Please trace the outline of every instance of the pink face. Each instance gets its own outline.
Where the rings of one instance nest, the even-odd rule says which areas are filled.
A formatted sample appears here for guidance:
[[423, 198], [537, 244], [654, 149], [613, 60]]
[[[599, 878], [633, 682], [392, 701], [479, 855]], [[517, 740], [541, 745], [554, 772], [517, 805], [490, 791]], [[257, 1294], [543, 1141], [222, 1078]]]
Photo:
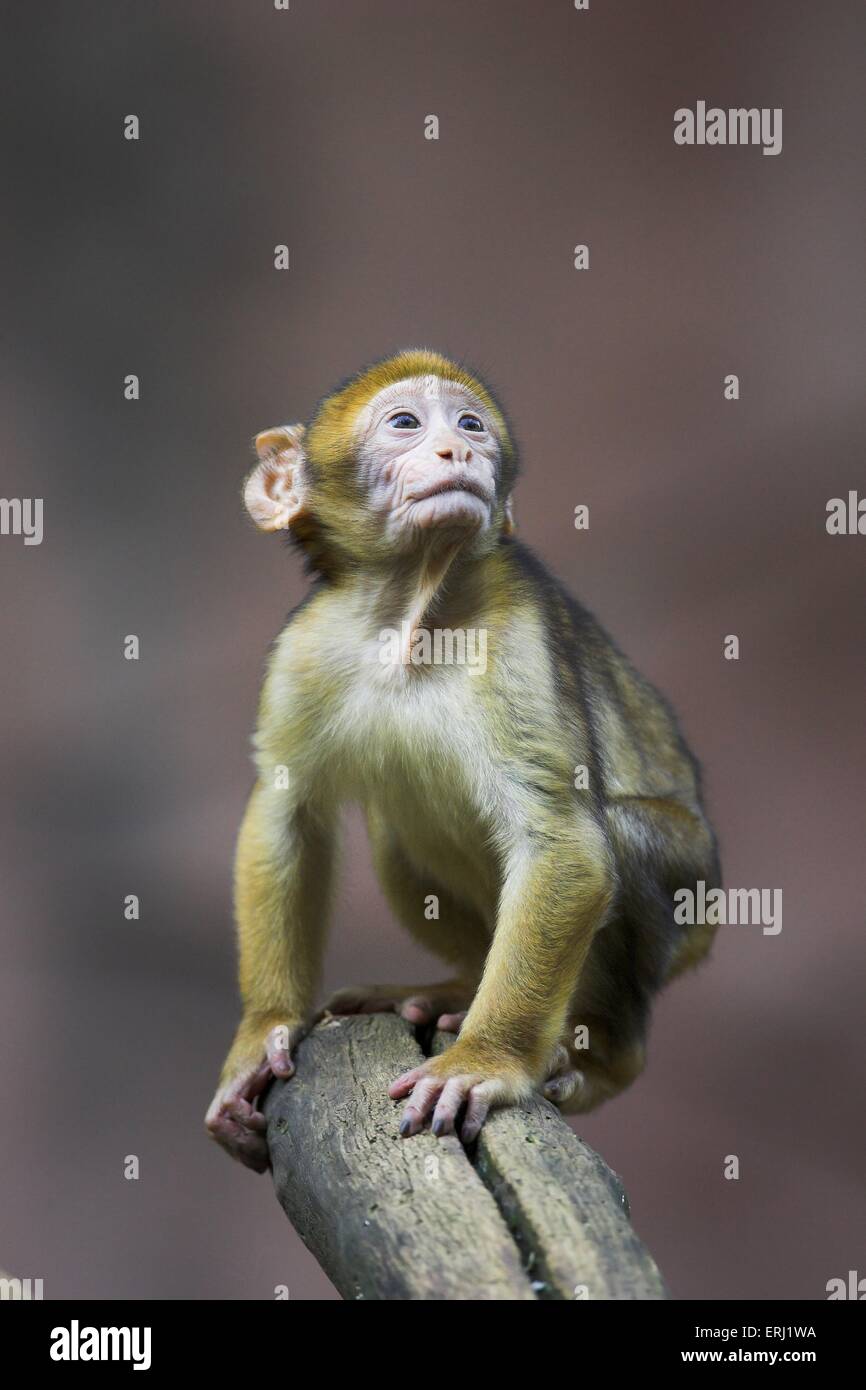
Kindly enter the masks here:
[[413, 534], [436, 529], [455, 534], [477, 532], [490, 526], [495, 505], [500, 446], [494, 425], [480, 401], [466, 387], [431, 376], [410, 378], [380, 391], [364, 409], [358, 423], [358, 465], [372, 509], [384, 519], [389, 539], [410, 541]]

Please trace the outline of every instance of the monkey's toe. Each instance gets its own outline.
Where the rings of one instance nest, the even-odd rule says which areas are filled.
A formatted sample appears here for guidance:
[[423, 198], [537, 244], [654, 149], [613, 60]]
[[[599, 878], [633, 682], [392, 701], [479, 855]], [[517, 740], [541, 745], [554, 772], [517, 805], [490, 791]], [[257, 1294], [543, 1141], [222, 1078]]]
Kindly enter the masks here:
[[422, 996], [414, 996], [403, 1001], [399, 1009], [400, 1015], [414, 1025], [427, 1025], [432, 1021], [435, 1011], [434, 1006], [429, 998]]
[[582, 1089], [584, 1085], [584, 1077], [582, 1072], [575, 1070], [570, 1070], [550, 1078], [544, 1083], [543, 1092], [545, 1098], [555, 1104], [561, 1105]]
[[584, 1073], [576, 1068], [567, 1045], [560, 1043], [554, 1048], [548, 1063], [547, 1076], [541, 1087], [544, 1097], [555, 1104], [562, 1104], [569, 1099], [585, 1085]]
[[337, 991], [329, 998], [317, 1015], [317, 1020], [329, 1015], [337, 1016], [376, 1012], [389, 1012], [395, 1009], [395, 999], [376, 987], [358, 986], [344, 988]]
[[344, 988], [333, 994], [317, 1016], [385, 1012], [396, 1012], [414, 1026], [426, 1026], [439, 1019], [437, 1026], [448, 1032], [457, 1032], [468, 1008], [469, 999], [467, 989], [461, 982], [450, 980], [428, 986], [408, 985], [369, 985]]
[[468, 1010], [464, 1010], [456, 1013], [443, 1013], [437, 1020], [436, 1026], [438, 1030], [458, 1034], [467, 1015]]

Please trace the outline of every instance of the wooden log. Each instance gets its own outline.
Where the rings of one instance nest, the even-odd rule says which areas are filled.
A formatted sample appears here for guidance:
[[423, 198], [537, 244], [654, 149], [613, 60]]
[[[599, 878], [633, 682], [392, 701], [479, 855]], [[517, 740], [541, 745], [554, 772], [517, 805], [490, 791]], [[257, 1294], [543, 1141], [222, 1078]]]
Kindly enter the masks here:
[[653, 1299], [667, 1296], [657, 1269], [631, 1228], [622, 1186], [600, 1158], [578, 1140], [552, 1106], [542, 1100], [491, 1115], [471, 1155], [453, 1135], [436, 1140], [428, 1131], [407, 1140], [397, 1135], [401, 1107], [387, 1098], [388, 1083], [424, 1057], [411, 1026], [392, 1013], [325, 1020], [298, 1047], [296, 1077], [273, 1085], [264, 1104], [274, 1182], [279, 1201], [301, 1236], [345, 1299], [523, 1301], [606, 1298]]

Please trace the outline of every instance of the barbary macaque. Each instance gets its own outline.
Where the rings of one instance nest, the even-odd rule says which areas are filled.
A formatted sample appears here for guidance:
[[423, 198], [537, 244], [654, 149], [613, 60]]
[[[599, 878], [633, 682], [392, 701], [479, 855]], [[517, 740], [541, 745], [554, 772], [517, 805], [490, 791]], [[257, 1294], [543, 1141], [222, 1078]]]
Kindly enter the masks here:
[[[255, 439], [259, 461], [245, 483], [245, 506], [261, 530], [289, 532], [317, 576], [310, 596], [292, 616], [274, 647], [262, 692], [255, 748], [258, 777], [241, 826], [236, 861], [236, 898], [243, 1014], [206, 1121], [210, 1133], [234, 1156], [258, 1172], [268, 1167], [265, 1120], [256, 1103], [271, 1079], [293, 1076], [295, 1048], [316, 1017], [385, 1010], [458, 1034], [450, 1048], [394, 1080], [389, 1095], [404, 1100], [400, 1134], [414, 1136], [429, 1119], [434, 1133], [475, 1139], [491, 1107], [522, 1101], [537, 1088], [566, 1111], [586, 1111], [625, 1088], [642, 1071], [651, 998], [668, 980], [707, 954], [714, 927], [674, 923], [674, 891], [720, 881], [715, 839], [702, 807], [699, 771], [665, 702], [514, 534], [512, 503], [518, 460], [506, 419], [488, 388], [468, 371], [432, 351], [410, 349], [366, 369], [321, 401], [310, 423], [269, 429]], [[447, 976], [438, 983], [368, 986], [341, 990], [316, 1011], [340, 805], [349, 800], [363, 808], [378, 877], [395, 914], [421, 944], [447, 962]], [[485, 666], [415, 660], [418, 633], [485, 632]], [[398, 652], [383, 659], [383, 632], [402, 634]], [[439, 916], [424, 912], [433, 896]]]

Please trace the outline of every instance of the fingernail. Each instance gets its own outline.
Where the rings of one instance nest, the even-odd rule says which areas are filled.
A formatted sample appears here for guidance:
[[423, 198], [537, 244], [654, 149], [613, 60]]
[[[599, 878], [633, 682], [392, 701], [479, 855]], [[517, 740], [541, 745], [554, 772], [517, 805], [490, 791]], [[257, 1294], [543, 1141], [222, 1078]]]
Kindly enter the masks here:
[[405, 1137], [411, 1134], [412, 1126], [411, 1118], [406, 1117], [400, 1122], [399, 1129], [400, 1135]]
[[432, 1124], [432, 1133], [437, 1137], [445, 1132], [445, 1121], [435, 1117]]

